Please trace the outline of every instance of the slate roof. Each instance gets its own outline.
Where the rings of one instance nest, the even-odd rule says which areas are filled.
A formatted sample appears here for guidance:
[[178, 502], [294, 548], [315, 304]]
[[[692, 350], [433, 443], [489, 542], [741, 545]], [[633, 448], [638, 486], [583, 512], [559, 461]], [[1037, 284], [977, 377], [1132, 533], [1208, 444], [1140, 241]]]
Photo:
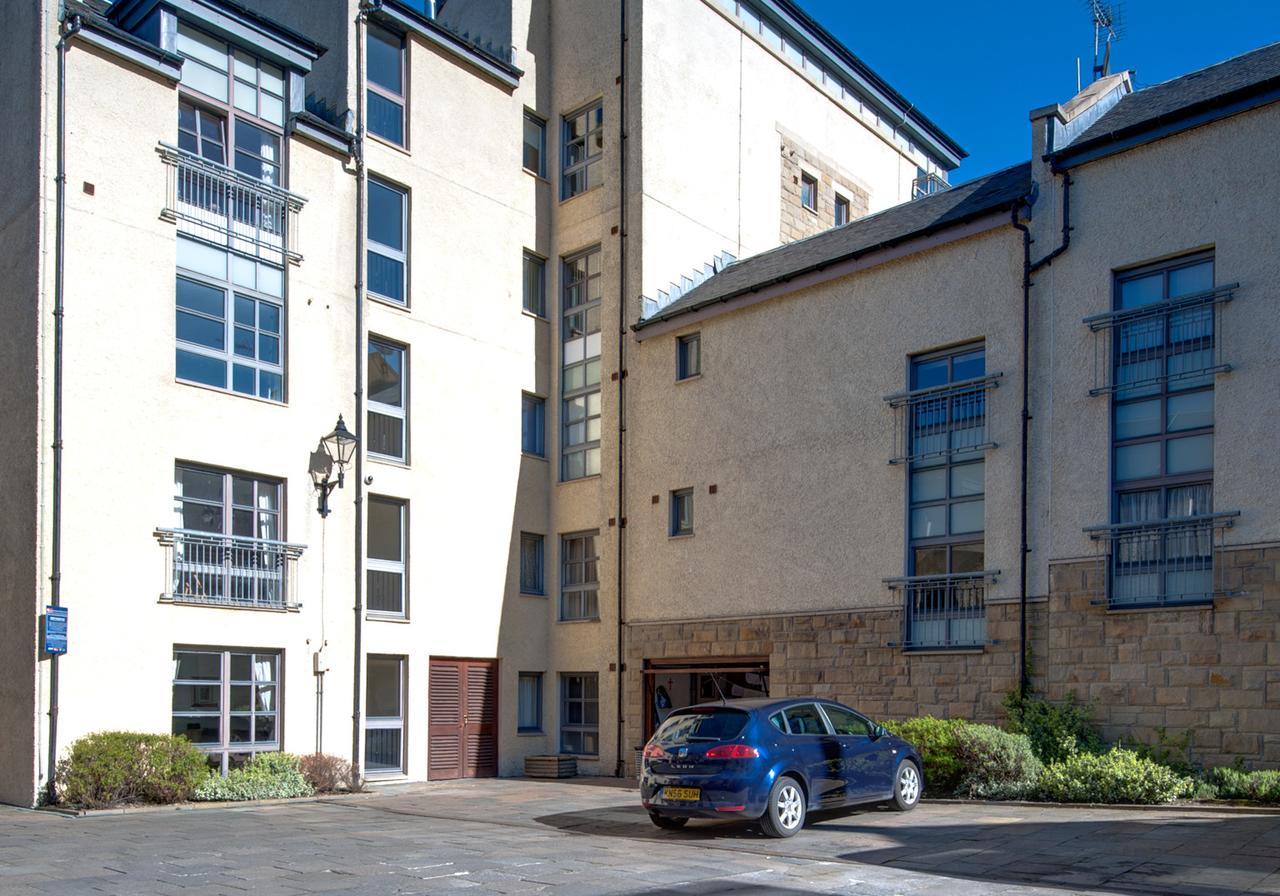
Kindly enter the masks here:
[[1056, 159], [1065, 160], [1091, 150], [1167, 126], [1200, 112], [1221, 109], [1228, 114], [1233, 110], [1225, 108], [1234, 101], [1280, 87], [1280, 41], [1171, 80], [1138, 90], [1125, 96], [1110, 110], [1069, 144], [1054, 154]]
[[912, 239], [953, 227], [1001, 209], [1010, 209], [1030, 192], [1030, 162], [989, 174], [931, 196], [908, 202], [815, 235], [735, 262], [654, 315], [633, 326], [637, 329], [781, 282]]

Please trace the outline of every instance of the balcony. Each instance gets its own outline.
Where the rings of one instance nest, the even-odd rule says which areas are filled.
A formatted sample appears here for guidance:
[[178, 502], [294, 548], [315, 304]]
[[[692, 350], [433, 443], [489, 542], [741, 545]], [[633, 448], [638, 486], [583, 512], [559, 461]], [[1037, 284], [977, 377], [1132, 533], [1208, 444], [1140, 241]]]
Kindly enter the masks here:
[[912, 182], [912, 200], [920, 199], [950, 189], [949, 183], [935, 173], [915, 177]]
[[903, 640], [900, 646], [910, 650], [934, 650], [980, 648], [986, 643], [985, 591], [987, 584], [995, 581], [998, 571], [981, 572], [886, 579], [885, 584], [895, 591], [901, 591], [904, 601]]
[[297, 561], [306, 546], [270, 540], [228, 536], [190, 530], [159, 528], [153, 534], [165, 550], [166, 586], [161, 599], [166, 601], [240, 608], [288, 610], [301, 607], [297, 599]]
[[1091, 527], [1083, 530], [1099, 544], [1106, 571], [1107, 605], [1112, 608], [1138, 608], [1210, 603], [1214, 596], [1226, 593], [1218, 579], [1215, 561], [1215, 534], [1220, 538], [1239, 515], [1239, 510], [1181, 518]]
[[295, 194], [164, 143], [156, 149], [167, 168], [166, 199], [161, 219], [175, 222], [181, 232], [225, 246], [231, 250], [256, 257], [273, 264], [298, 263], [302, 257], [297, 249], [298, 215], [305, 200]]
[[1233, 297], [1239, 283], [1231, 283], [1203, 292], [1132, 308], [1085, 317], [1082, 322], [1094, 333], [1094, 385], [1088, 394], [1092, 396], [1119, 393], [1121, 398], [1146, 394], [1166, 383], [1172, 387], [1191, 388], [1210, 383], [1214, 375], [1232, 370], [1223, 355], [1222, 309]]
[[895, 411], [897, 419], [894, 429], [894, 448], [890, 463], [899, 464], [947, 457], [967, 452], [976, 452], [995, 447], [988, 430], [987, 392], [997, 387], [1001, 373], [994, 373], [983, 377], [886, 396], [884, 400]]

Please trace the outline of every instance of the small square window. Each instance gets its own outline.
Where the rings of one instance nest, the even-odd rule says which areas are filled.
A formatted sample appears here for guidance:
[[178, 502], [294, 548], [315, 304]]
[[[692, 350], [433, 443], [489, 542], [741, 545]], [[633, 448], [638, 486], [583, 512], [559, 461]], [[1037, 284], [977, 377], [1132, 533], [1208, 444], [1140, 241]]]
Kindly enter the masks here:
[[545, 260], [538, 256], [526, 250], [523, 257], [523, 309], [528, 312], [541, 317], [546, 317], [545, 284]]
[[700, 333], [694, 333], [679, 338], [677, 342], [677, 380], [683, 380], [701, 375], [701, 362]]
[[542, 673], [534, 672], [520, 672], [518, 682], [518, 715], [517, 730], [521, 733], [537, 733], [542, 731]]
[[804, 207], [815, 212], [817, 211], [817, 180], [812, 176], [806, 173], [801, 173], [801, 202]]
[[670, 526], [670, 536], [693, 535], [693, 489], [684, 489], [671, 492], [670, 509], [671, 513]]
[[834, 222], [835, 226], [840, 226], [846, 224], [850, 221], [850, 202], [846, 197], [836, 194], [834, 204]]
[[522, 394], [522, 452], [537, 457], [545, 457], [545, 399], [527, 394]]
[[546, 122], [531, 112], [526, 110], [524, 114], [523, 141], [523, 168], [536, 176], [546, 177], [545, 161]]
[[525, 594], [544, 595], [544, 585], [544, 538], [541, 534], [521, 533], [520, 556], [520, 591]]

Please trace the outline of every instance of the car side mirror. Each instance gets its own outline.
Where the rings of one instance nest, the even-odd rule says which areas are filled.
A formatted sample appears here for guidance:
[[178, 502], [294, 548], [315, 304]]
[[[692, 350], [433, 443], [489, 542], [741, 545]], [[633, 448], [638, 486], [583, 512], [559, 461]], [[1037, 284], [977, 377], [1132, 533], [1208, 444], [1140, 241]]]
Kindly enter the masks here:
[[876, 724], [872, 726], [871, 736], [873, 740], [881, 738], [885, 736], [889, 733], [882, 725]]

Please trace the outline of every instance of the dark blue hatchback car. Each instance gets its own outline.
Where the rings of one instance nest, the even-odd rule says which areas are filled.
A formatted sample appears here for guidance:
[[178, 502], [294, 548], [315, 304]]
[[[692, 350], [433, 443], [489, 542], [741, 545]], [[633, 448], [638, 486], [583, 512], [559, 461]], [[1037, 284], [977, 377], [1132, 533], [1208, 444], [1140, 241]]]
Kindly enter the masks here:
[[922, 761], [914, 747], [848, 707], [831, 701], [813, 698], [768, 699], [760, 698], [698, 705], [676, 710], [664, 721], [644, 749], [640, 781], [642, 802], [656, 826], [672, 829], [683, 826], [691, 817], [758, 819], [766, 835], [789, 838], [802, 828], [808, 811], [884, 801], [901, 810], [910, 810], [918, 803], [923, 789]]

